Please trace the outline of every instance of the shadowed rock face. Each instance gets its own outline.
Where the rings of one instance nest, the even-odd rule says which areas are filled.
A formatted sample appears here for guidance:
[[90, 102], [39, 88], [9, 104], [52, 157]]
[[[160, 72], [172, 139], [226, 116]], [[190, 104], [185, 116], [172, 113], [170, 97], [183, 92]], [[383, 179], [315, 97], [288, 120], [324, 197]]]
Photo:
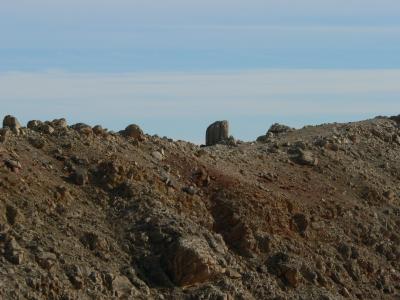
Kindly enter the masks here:
[[225, 121], [217, 121], [212, 124], [207, 128], [206, 135], [206, 144], [207, 146], [211, 146], [228, 139], [229, 135], [229, 125], [228, 121], [224, 120]]

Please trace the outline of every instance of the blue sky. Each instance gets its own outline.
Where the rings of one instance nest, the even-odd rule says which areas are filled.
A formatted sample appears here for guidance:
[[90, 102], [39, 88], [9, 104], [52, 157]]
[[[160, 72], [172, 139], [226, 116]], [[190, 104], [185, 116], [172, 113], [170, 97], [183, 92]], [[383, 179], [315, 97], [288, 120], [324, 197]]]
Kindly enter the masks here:
[[264, 133], [272, 122], [282, 122], [296, 127], [324, 122], [356, 120], [382, 114], [400, 114], [400, 90], [397, 86], [400, 78], [400, 2], [385, 0], [287, 1], [250, 0], [244, 1], [199, 1], [167, 0], [161, 1], [95, 0], [77, 1], [16, 0], [3, 3], [0, 12], [0, 106], [3, 114], [10, 113], [17, 115], [24, 122], [34, 118], [47, 119], [64, 116], [72, 122], [84, 121], [91, 124], [99, 123], [117, 131], [129, 123], [139, 123], [147, 132], [202, 143], [206, 125], [217, 119], [231, 120], [232, 135], [245, 140], [251, 140]]

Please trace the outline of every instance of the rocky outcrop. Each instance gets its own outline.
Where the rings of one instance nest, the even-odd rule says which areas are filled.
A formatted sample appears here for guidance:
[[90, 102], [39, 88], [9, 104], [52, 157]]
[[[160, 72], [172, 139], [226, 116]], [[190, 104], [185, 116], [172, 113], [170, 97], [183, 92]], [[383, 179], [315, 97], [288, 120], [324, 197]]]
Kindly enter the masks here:
[[224, 120], [225, 121], [217, 121], [212, 124], [207, 128], [206, 135], [206, 146], [211, 146], [220, 143], [229, 139], [229, 125], [228, 121]]

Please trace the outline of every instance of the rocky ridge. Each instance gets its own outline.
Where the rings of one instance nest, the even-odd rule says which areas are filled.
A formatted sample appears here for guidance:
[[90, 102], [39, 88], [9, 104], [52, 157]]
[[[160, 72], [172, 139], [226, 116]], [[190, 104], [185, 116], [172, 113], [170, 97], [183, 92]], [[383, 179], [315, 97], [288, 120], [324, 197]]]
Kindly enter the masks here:
[[98, 125], [93, 127], [82, 123], [69, 126], [64, 118], [51, 121], [31, 121], [23, 128], [15, 117], [7, 116], [0, 131], [0, 297], [4, 299], [360, 299], [400, 299], [400, 117], [382, 117], [355, 123], [308, 126], [297, 130], [275, 123], [265, 135], [250, 143], [227, 143], [206, 147], [145, 134], [138, 125], [130, 125], [119, 133], [110, 132]]

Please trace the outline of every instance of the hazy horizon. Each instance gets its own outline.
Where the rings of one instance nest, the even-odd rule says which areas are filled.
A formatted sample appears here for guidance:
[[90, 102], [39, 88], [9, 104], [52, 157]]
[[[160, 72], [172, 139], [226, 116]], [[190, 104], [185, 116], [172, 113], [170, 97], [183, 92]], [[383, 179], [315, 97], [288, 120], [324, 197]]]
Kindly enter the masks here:
[[101, 124], [113, 130], [119, 130], [131, 123], [137, 123], [148, 133], [202, 143], [207, 125], [216, 120], [226, 119], [230, 121], [232, 135], [242, 140], [252, 140], [264, 133], [273, 122], [280, 122], [294, 127], [329, 122], [344, 122], [400, 113], [400, 3], [395, 1], [310, 1], [246, 1], [192, 2], [172, 0], [155, 3], [122, 0], [108, 1], [35, 1], [19, 0], [3, 4], [0, 13], [0, 101], [2, 114], [15, 114], [24, 122], [33, 119], [51, 119], [64, 116], [71, 122], [86, 122], [90, 124]]

